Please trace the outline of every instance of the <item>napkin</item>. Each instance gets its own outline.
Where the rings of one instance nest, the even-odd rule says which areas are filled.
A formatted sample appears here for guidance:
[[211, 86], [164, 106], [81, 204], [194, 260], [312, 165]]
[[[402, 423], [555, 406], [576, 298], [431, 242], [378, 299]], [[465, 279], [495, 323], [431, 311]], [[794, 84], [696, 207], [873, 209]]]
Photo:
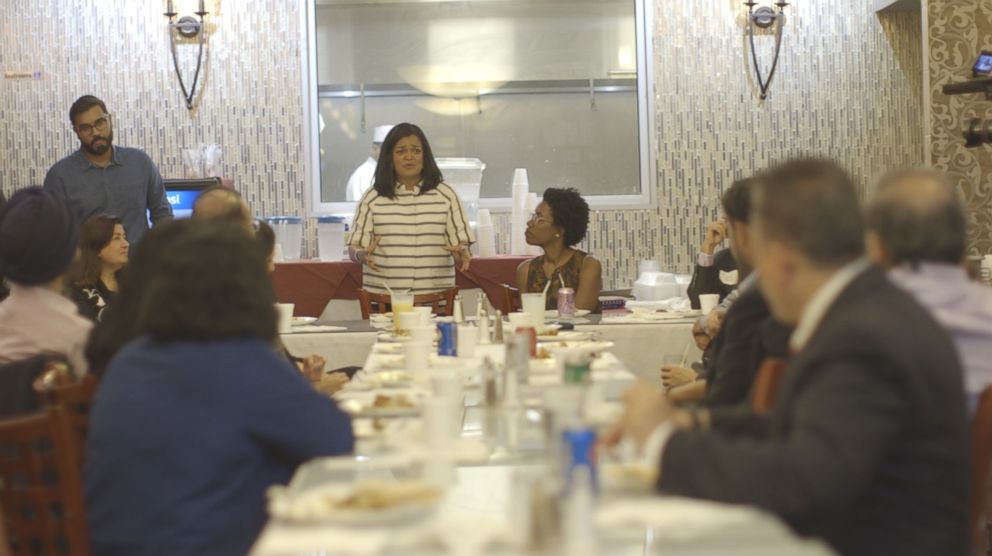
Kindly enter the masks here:
[[641, 309], [643, 310], [654, 311], [662, 310], [667, 311], [691, 311], [691, 305], [689, 299], [680, 297], [674, 297], [663, 300], [655, 301], [644, 301], [630, 300], [626, 302], [625, 307], [630, 310]]

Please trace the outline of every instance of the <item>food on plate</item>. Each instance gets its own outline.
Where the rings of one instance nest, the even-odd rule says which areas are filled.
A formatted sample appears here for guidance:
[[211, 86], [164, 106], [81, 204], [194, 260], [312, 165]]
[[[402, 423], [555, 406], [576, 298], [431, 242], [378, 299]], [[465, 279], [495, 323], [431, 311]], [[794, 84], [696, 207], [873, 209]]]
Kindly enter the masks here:
[[308, 522], [324, 520], [351, 523], [373, 523], [377, 519], [387, 518], [393, 520], [399, 518], [410, 519], [424, 516], [437, 506], [442, 493], [437, 487], [418, 481], [398, 481], [364, 480], [358, 482], [352, 487], [342, 488], [338, 486], [319, 488], [293, 495], [287, 487], [277, 486], [270, 488], [267, 493], [269, 498], [269, 512], [274, 517], [293, 521]]
[[395, 395], [391, 395], [377, 394], [371, 405], [372, 408], [381, 409], [404, 409], [417, 407], [406, 395], [401, 394]]
[[440, 497], [440, 491], [434, 486], [418, 482], [394, 482], [366, 481], [357, 484], [349, 494], [332, 502], [333, 508], [342, 509], [375, 510], [410, 504], [428, 503], [433, 502]]

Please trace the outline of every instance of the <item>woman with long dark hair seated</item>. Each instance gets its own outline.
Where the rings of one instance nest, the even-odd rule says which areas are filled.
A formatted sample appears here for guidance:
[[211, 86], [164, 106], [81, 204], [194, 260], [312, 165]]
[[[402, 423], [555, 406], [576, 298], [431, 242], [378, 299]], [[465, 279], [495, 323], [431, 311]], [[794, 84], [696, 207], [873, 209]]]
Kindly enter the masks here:
[[527, 244], [541, 247], [544, 254], [521, 264], [517, 270], [517, 285], [521, 293], [543, 292], [550, 281], [547, 292], [546, 307], [551, 310], [557, 307], [557, 294], [562, 285], [575, 290], [575, 308], [599, 312], [599, 297], [602, 287], [602, 269], [599, 261], [575, 247], [586, 235], [589, 218], [588, 204], [575, 189], [564, 189], [550, 188], [544, 191], [542, 200], [528, 222], [525, 237]]
[[[331, 400], [314, 390], [295, 368], [271, 348], [277, 332], [274, 294], [266, 270], [266, 258], [256, 241], [235, 224], [182, 220], [154, 227], [137, 253], [155, 262], [155, 269], [138, 300], [134, 332], [138, 337], [114, 355], [105, 372], [91, 412], [84, 477], [88, 523], [94, 554], [185, 554], [246, 555], [265, 521], [265, 492], [268, 487], [287, 482], [299, 464], [311, 458], [349, 453], [354, 443], [350, 420]], [[168, 243], [155, 240], [158, 235], [169, 237]], [[132, 284], [125, 280], [121, 298]]]
[[85, 220], [80, 229], [79, 257], [70, 272], [67, 289], [69, 297], [76, 303], [81, 315], [93, 321], [99, 320], [103, 311], [115, 296], [118, 290], [118, 273], [127, 264], [129, 255], [129, 244], [120, 218], [98, 215]]

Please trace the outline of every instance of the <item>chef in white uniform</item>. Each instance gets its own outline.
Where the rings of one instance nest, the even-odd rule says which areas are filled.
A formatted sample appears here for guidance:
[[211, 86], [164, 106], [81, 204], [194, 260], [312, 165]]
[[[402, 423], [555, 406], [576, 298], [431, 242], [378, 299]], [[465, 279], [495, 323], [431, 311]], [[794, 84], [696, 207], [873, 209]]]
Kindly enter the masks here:
[[354, 171], [348, 181], [346, 196], [346, 201], [359, 201], [364, 193], [371, 187], [374, 177], [381, 146], [387, 135], [393, 126], [391, 125], [382, 125], [375, 128], [373, 134], [373, 140], [370, 155], [365, 162]]

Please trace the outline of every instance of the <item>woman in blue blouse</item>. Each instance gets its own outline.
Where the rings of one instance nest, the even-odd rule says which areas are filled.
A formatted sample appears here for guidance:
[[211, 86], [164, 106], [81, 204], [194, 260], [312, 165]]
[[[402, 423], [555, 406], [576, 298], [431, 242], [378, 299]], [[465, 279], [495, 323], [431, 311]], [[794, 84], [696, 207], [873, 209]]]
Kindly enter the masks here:
[[[140, 299], [136, 329], [140, 336], [115, 355], [104, 376], [92, 410], [84, 475], [87, 517], [95, 555], [181, 555], [185, 554], [246, 555], [265, 521], [265, 489], [288, 481], [298, 464], [315, 457], [350, 453], [354, 442], [349, 418], [329, 399], [316, 392], [292, 365], [270, 348], [276, 333], [275, 299], [267, 275], [265, 255], [254, 240], [235, 224], [183, 220], [159, 226], [151, 231], [147, 246], [160, 245], [161, 253], [155, 259], [156, 271]], [[170, 234], [171, 242], [152, 241], [156, 234]]]

